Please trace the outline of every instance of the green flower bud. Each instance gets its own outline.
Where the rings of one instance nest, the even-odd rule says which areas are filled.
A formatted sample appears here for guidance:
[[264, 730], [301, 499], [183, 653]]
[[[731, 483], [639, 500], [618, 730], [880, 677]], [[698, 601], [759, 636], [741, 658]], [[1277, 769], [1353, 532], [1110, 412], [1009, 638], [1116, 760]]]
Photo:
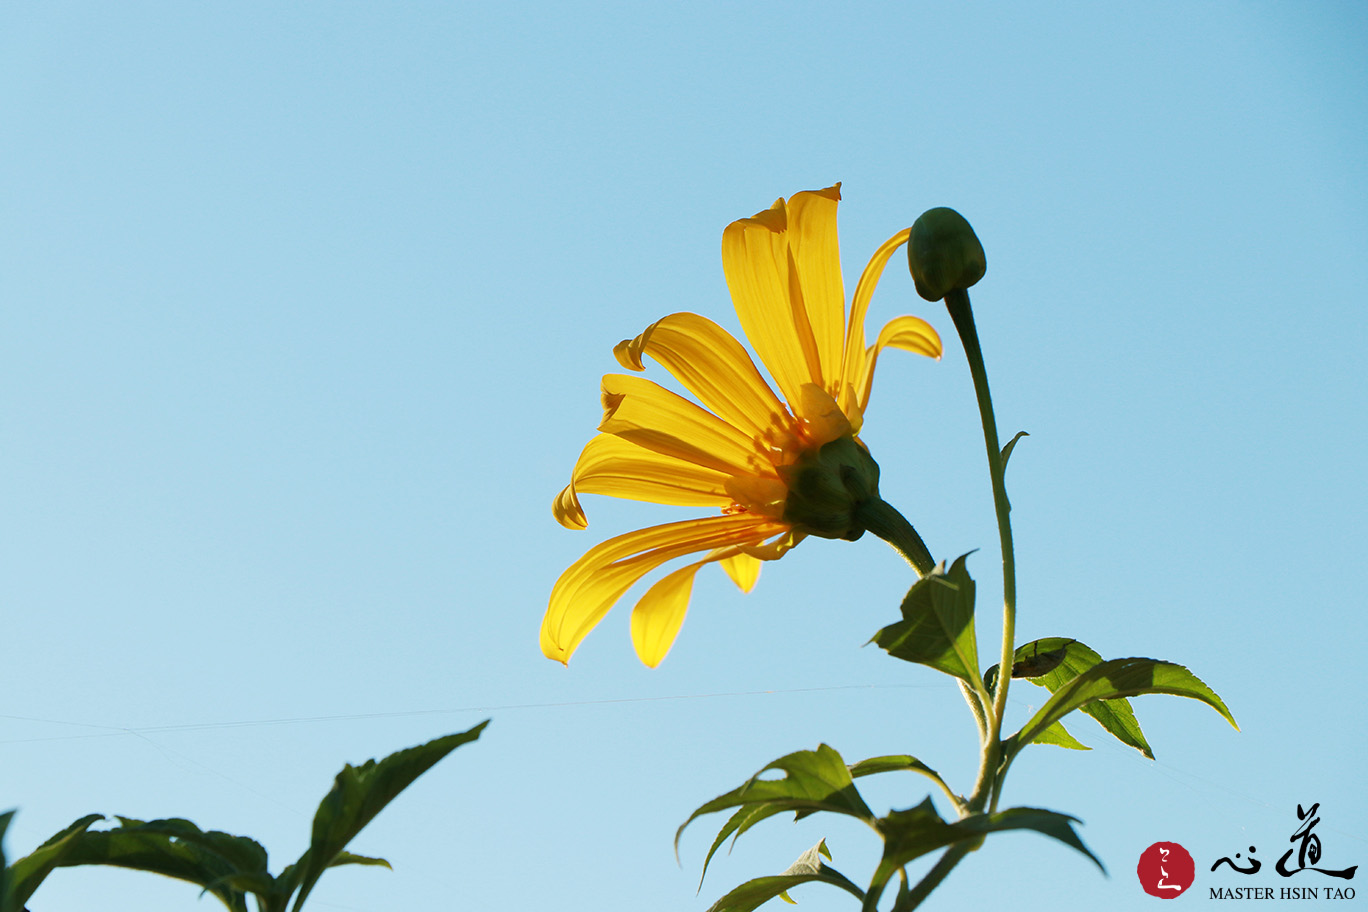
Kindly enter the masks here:
[[816, 536], [854, 541], [863, 535], [866, 527], [855, 518], [862, 504], [878, 498], [879, 467], [865, 448], [850, 436], [845, 436], [802, 454], [794, 464], [777, 468], [789, 490], [782, 519]]
[[941, 207], [926, 211], [914, 223], [907, 246], [909, 266], [918, 294], [930, 301], [940, 301], [951, 292], [966, 290], [980, 280], [986, 272], [986, 260], [983, 248], [969, 223], [955, 210]]

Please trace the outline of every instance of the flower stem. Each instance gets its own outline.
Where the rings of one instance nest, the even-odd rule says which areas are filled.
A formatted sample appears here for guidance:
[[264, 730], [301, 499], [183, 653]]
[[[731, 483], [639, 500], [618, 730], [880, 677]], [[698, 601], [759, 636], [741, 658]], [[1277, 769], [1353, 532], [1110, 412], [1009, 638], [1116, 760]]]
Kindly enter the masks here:
[[917, 908], [944, 879], [950, 872], [971, 850], [968, 842], [959, 842], [949, 848], [921, 880], [897, 902], [891, 912], [908, 912]]
[[981, 751], [986, 745], [988, 735], [986, 715], [983, 702], [977, 693], [964, 680], [959, 680], [958, 684], [974, 716], [979, 736]]
[[856, 521], [867, 530], [892, 545], [916, 570], [921, 578], [931, 573], [935, 564], [926, 545], [913, 527], [901, 513], [876, 496], [860, 503], [854, 514]]
[[964, 347], [974, 385], [983, 428], [999, 532], [1003, 569], [1003, 636], [999, 680], [989, 718], [990, 732], [981, 770], [971, 801], [974, 811], [981, 810], [990, 793], [995, 808], [1000, 786], [996, 776], [1000, 749], [1001, 729], [1013, 663], [1016, 589], [1013, 545], [1004, 477], [1004, 468], [985, 367], [967, 290], [955, 290], [946, 295], [945, 302]]

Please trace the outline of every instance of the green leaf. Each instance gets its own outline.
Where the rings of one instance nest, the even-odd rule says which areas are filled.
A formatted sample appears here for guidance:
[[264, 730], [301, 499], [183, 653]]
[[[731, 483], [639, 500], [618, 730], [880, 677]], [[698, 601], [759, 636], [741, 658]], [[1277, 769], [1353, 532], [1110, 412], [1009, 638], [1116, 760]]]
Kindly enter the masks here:
[[[75, 844], [75, 839], [97, 821], [104, 819], [102, 814], [90, 814], [77, 820], [50, 838], [31, 854], [15, 861], [5, 873], [6, 882], [3, 887], [4, 893], [0, 895], [0, 910], [20, 910], [52, 870], [63, 863], [63, 859]], [[4, 816], [6, 826], [13, 811]], [[5, 866], [0, 858], [0, 867]]]
[[[849, 766], [852, 778], [856, 778], [888, 772], [903, 771], [910, 771], [918, 773], [932, 780], [948, 795], [953, 795], [953, 791], [936, 771], [910, 755], [889, 755], [868, 759]], [[963, 799], [953, 798], [957, 806], [962, 806]]]
[[1035, 738], [1034, 743], [1052, 745], [1075, 750], [1090, 750], [1090, 748], [1075, 739], [1061, 723], [1057, 722]]
[[379, 761], [371, 760], [359, 767], [348, 765], [337, 775], [333, 787], [320, 803], [314, 819], [310, 848], [290, 870], [287, 885], [292, 889], [297, 885], [300, 891], [293, 907], [298, 912], [324, 870], [331, 865], [352, 839], [392, 800], [421, 775], [459, 746], [476, 740], [488, 724], [488, 719], [467, 731], [435, 739], [425, 744], [399, 751]]
[[849, 770], [853, 779], [865, 776], [898, 771], [913, 771], [940, 781], [939, 773], [910, 755], [887, 755], [863, 760], [849, 766]]
[[1023, 807], [1018, 807], [988, 815], [979, 815], [959, 821], [951, 826], [984, 835], [1012, 830], [1026, 829], [1035, 831], [1064, 843], [1087, 857], [1105, 874], [1105, 866], [1084, 844], [1073, 828], [1073, 824], [1082, 822], [1073, 816], [1046, 809]]
[[1072, 827], [1077, 818], [1044, 809], [1016, 808], [992, 814], [978, 814], [950, 823], [945, 822], [935, 811], [929, 796], [920, 806], [904, 811], [895, 811], [878, 821], [877, 827], [885, 841], [884, 854], [865, 895], [864, 912], [873, 912], [888, 880], [900, 869], [921, 856], [966, 840], [980, 841], [991, 833], [1021, 829], [1030, 829], [1059, 840], [1083, 853], [1105, 872], [1101, 863], [1081, 841]]
[[[1095, 657], [1094, 664], [1101, 659], [1076, 640], [1060, 638], [1046, 638], [1028, 643], [1016, 649], [1013, 660], [1012, 675], [1014, 679], [1034, 679], [1049, 675], [1065, 663], [1069, 656], [1069, 646], [1076, 646]], [[995, 692], [999, 667], [995, 664], [984, 673], [984, 683], [990, 695]], [[1066, 680], [1092, 665], [1075, 669], [1070, 667], [1065, 669]], [[1044, 685], [1041, 681], [1032, 682]]]
[[[1153, 693], [1177, 695], [1200, 700], [1215, 709], [1238, 731], [1238, 726], [1226, 706], [1216, 694], [1186, 668], [1180, 665], [1147, 658], [1125, 658], [1098, 663], [1059, 686], [1047, 702], [1014, 738], [1013, 753], [1033, 741], [1045, 730], [1075, 709], [1084, 709], [1101, 701]], [[1146, 745], [1141, 749], [1151, 756]]]
[[229, 885], [229, 879], [243, 876], [268, 877], [266, 851], [253, 840], [216, 831], [202, 831], [191, 821], [180, 819], [169, 819], [147, 822], [120, 817], [120, 826], [111, 830], [74, 833], [73, 844], [62, 855], [59, 866], [107, 865], [155, 873], [196, 884], [219, 899], [233, 912], [247, 912], [246, 898], [242, 891]]
[[334, 867], [346, 865], [381, 866], [392, 870], [391, 864], [384, 858], [365, 856], [344, 851], [340, 853], [330, 862], [329, 866]]
[[257, 896], [260, 910], [271, 906], [267, 898], [274, 897], [279, 902], [279, 897], [275, 897], [278, 890], [275, 880], [268, 872], [259, 871], [255, 872], [243, 872], [227, 875], [205, 886], [206, 891], [223, 887], [245, 894], [249, 893]]
[[824, 882], [844, 889], [859, 899], [864, 899], [864, 893], [846, 877], [824, 863], [821, 856], [829, 856], [824, 841], [804, 852], [802, 856], [781, 875], [756, 878], [732, 890], [709, 908], [708, 912], [751, 912], [770, 899], [783, 895], [791, 888], [808, 882]]
[[[1035, 685], [1047, 688], [1051, 693], [1102, 662], [1100, 655], [1082, 643], [1072, 639], [1053, 637], [1034, 641], [1018, 648], [1014, 657], [1013, 678], [1025, 678]], [[1107, 731], [1123, 743], [1139, 750], [1148, 758], [1153, 759], [1153, 753], [1146, 740], [1128, 700], [1118, 698], [1088, 703], [1081, 710], [1095, 719]], [[995, 685], [996, 671], [995, 665], [984, 677], [991, 693]]]
[[[678, 828], [675, 839], [676, 856], [680, 839], [685, 828], [700, 816], [735, 807], [740, 809], [728, 819], [711, 846], [703, 866], [704, 877], [711, 859], [724, 841], [735, 833], [733, 840], [761, 820], [785, 811], [795, 811], [795, 820], [821, 810], [849, 815], [871, 822], [876, 818], [855, 788], [850, 769], [836, 750], [821, 743], [815, 751], [797, 751], [773, 761], [740, 786], [702, 805]], [[759, 778], [771, 770], [785, 773], [781, 780]]]
[[901, 610], [904, 620], [881, 629], [872, 640], [896, 658], [929, 666], [978, 686], [978, 662], [973, 618], [975, 586], [966, 569], [964, 555], [957, 559], [947, 573], [943, 565], [913, 585], [902, 602]]
[[885, 842], [883, 857], [874, 874], [864, 899], [863, 912], [875, 912], [878, 901], [888, 881], [897, 870], [917, 857], [956, 841], [957, 835], [935, 810], [929, 796], [919, 806], [902, 811], [893, 811], [876, 822], [876, 828]]
[[1001, 450], [1001, 461], [1004, 473], [1011, 454], [1015, 446], [1020, 439], [1025, 436], [1029, 436], [1028, 432], [1022, 431], [1016, 434]]
[[4, 837], [9, 825], [13, 818], [16, 810], [11, 810], [0, 814], [0, 912], [14, 912], [15, 909], [11, 893], [11, 878], [4, 850]]

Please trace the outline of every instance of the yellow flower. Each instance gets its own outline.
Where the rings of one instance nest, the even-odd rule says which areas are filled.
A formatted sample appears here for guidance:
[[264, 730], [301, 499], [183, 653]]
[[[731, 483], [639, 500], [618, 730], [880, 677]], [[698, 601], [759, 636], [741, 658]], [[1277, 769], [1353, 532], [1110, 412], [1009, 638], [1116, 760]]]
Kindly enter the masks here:
[[743, 591], [752, 589], [762, 561], [778, 559], [808, 534], [844, 537], [785, 515], [791, 481], [825, 444], [859, 434], [879, 351], [888, 346], [940, 358], [940, 336], [924, 321], [907, 315], [893, 319], [867, 347], [863, 326], [870, 299], [888, 259], [909, 237], [906, 229], [880, 246], [859, 279], [847, 318], [836, 231], [839, 184], [824, 190], [803, 192], [726, 227], [721, 244], [724, 272], [740, 324], [783, 396], [781, 402], [739, 342], [716, 323], [693, 313], [674, 313], [656, 322], [634, 339], [620, 342], [613, 352], [624, 369], [643, 371], [645, 354], [662, 364], [706, 409], [643, 378], [613, 373], [602, 378], [604, 419], [576, 463], [571, 482], [554, 501], [556, 520], [572, 530], [588, 526], [577, 495], [591, 493], [665, 504], [714, 507], [722, 514], [661, 525], [621, 535], [596, 546], [566, 570], [555, 584], [541, 630], [541, 647], [546, 656], [566, 663], [581, 641], [635, 582], [669, 560], [702, 552], [705, 556], [661, 578], [639, 599], [631, 618], [631, 635], [640, 660], [654, 668], [670, 650], [685, 615], [695, 574], [704, 564], [717, 561]]

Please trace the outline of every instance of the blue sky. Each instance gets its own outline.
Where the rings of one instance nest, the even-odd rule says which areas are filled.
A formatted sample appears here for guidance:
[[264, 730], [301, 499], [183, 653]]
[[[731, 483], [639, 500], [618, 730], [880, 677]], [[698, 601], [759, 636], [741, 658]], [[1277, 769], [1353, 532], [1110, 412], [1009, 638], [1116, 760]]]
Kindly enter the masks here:
[[[1005, 801], [1072, 812], [1112, 877], [1043, 837], [1001, 836], [965, 862], [929, 907], [963, 908], [1013, 889], [1013, 908], [1147, 908], [1132, 871], [1141, 850], [1158, 839], [1184, 843], [1198, 860], [1198, 889], [1225, 883], [1208, 864], [1253, 843], [1271, 865], [1296, 826], [1295, 805], [1320, 801], [1326, 865], [1368, 863], [1361, 759], [1368, 747], [1359, 684], [1365, 651], [1363, 306], [1368, 283], [1368, 15], [1357, 3], [1069, 4], [645, 5], [14, 3], [0, 11], [0, 603], [3, 619], [0, 808], [19, 807], [6, 849], [22, 854], [83, 813], [182, 817], [261, 840], [279, 868], [303, 851], [313, 809], [338, 768], [493, 718], [487, 733], [421, 779], [353, 844], [396, 867], [332, 872], [309, 901], [318, 911], [410, 908], [701, 909], [741, 880], [778, 871], [825, 835], [839, 869], [861, 881], [874, 866], [877, 838], [841, 823], [768, 821], [718, 861], [695, 896], [710, 820], [687, 832], [677, 868], [669, 842], [688, 812], [781, 754], [827, 741], [848, 758], [912, 752], [967, 790], [975, 765], [974, 727], [945, 678], [860, 645], [895, 616], [909, 570], [879, 541], [804, 543], [743, 596], [716, 570], [701, 574], [680, 640], [659, 670], [638, 664], [616, 609], [564, 669], [539, 655], [536, 632], [553, 581], [595, 541], [697, 512], [589, 498], [587, 532], [561, 530], [549, 508], [599, 417], [598, 384], [615, 344], [671, 311], [694, 310], [737, 330], [717, 254], [724, 225], [794, 192], [842, 181], [841, 240], [848, 290], [875, 246], [934, 205], [965, 212], [985, 244], [990, 269], [973, 295], [1003, 433], [1027, 429], [1008, 476], [1019, 557], [1020, 637], [1075, 636], [1107, 656], [1146, 655], [1185, 663], [1223, 696], [1242, 733], [1196, 702], [1152, 696], [1134, 702], [1158, 761], [1115, 744], [1086, 718], [1069, 727], [1093, 752], [1035, 748], [1014, 766]], [[976, 550], [982, 654], [997, 651], [996, 537], [970, 380], [947, 317], [890, 267], [870, 322], [915, 312], [947, 337], [941, 363], [892, 352], [881, 362], [864, 437], [883, 468], [882, 495], [912, 519], [938, 558]], [[34, 897], [33, 910], [188, 908], [193, 887], [120, 871], [61, 871]], [[879, 809], [919, 803], [921, 779], [870, 786]], [[850, 909], [845, 895], [816, 886], [794, 894], [805, 910]], [[1012, 689], [1015, 719], [1041, 701], [1026, 685]]]

